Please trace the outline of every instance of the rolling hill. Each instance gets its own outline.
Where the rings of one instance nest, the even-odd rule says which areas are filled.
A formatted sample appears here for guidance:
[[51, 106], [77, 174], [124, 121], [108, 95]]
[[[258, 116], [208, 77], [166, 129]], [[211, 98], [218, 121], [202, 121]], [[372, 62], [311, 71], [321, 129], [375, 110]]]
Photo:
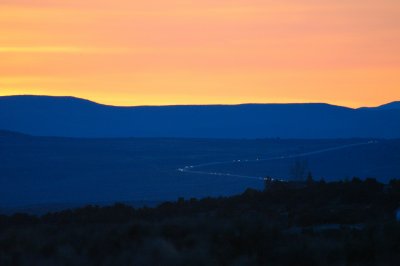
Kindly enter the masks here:
[[400, 138], [400, 109], [394, 108], [399, 105], [395, 103], [382, 107], [353, 109], [325, 104], [314, 103], [310, 104], [253, 104], [231, 105], [175, 106], [153, 106], [121, 107], [101, 105], [90, 101], [71, 97], [27, 96], [6, 96], [0, 98], [0, 129], [15, 131], [41, 136], [86, 137], [174, 137], [197, 138], [269, 138], [273, 137], [288, 138], [351, 138], [355, 137], [368, 138]]
[[380, 106], [376, 108], [388, 110], [392, 110], [395, 109], [400, 110], [400, 101], [396, 101], [394, 102], [388, 103]]

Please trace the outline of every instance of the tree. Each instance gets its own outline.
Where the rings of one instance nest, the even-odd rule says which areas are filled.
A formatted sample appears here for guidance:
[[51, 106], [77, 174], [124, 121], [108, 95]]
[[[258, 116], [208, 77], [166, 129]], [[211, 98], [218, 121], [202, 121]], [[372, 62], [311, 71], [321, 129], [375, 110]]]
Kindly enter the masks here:
[[312, 185], [314, 182], [314, 181], [311, 171], [309, 171], [307, 177], [307, 183], [308, 185]]
[[297, 159], [294, 163], [290, 169], [290, 174], [293, 180], [298, 181], [305, 181], [306, 179], [307, 172], [309, 172], [309, 170], [308, 165], [306, 160], [303, 160]]

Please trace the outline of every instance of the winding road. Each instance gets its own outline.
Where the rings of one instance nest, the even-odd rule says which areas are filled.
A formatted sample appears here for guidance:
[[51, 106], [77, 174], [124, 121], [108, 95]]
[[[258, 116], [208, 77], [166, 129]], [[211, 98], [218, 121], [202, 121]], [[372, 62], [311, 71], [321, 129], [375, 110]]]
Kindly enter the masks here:
[[224, 164], [237, 163], [258, 162], [289, 159], [299, 158], [312, 155], [324, 153], [332, 151], [340, 150], [358, 146], [367, 145], [378, 143], [374, 140], [370, 140], [372, 141], [337, 146], [314, 151], [306, 152], [302, 153], [283, 156], [277, 156], [268, 158], [260, 159], [261, 158], [253, 159], [235, 160], [214, 162], [204, 163], [201, 164], [184, 166], [183, 168], [178, 168], [177, 171], [186, 173], [206, 175], [224, 176], [242, 178], [260, 180], [265, 180], [265, 177], [255, 176], [240, 175], [228, 173], [218, 172], [211, 172], [196, 170], [196, 168], [207, 166], [212, 166]]

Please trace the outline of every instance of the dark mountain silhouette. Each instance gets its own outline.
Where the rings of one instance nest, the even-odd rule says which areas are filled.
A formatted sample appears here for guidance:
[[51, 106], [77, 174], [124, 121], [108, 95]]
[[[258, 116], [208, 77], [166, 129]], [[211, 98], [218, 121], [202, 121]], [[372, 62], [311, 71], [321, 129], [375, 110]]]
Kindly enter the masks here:
[[400, 110], [400, 101], [395, 101], [387, 104], [382, 105], [376, 108], [382, 109], [387, 109], [385, 110], [394, 109]]
[[302, 104], [261, 104], [182, 106], [153, 106], [121, 107], [102, 105], [86, 100], [70, 97], [28, 96], [7, 96], [0, 98], [0, 128], [33, 135], [50, 136], [85, 137], [190, 137], [213, 138], [261, 138], [270, 137], [293, 138], [346, 138], [357, 137], [396, 138], [400, 137], [400, 109], [395, 108], [399, 103], [393, 103], [376, 108], [366, 108], [354, 109], [320, 103]]
[[30, 137], [29, 135], [20, 133], [7, 130], [0, 130], [0, 138], [21, 138]]

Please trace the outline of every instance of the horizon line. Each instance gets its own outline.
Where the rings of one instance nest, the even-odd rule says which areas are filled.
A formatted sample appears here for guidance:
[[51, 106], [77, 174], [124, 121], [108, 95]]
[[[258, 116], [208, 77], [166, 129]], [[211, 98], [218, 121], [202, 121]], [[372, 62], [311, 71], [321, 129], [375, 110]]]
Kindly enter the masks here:
[[327, 102], [252, 102], [230, 103], [218, 103], [206, 104], [208, 103], [202, 104], [161, 104], [129, 105], [117, 105], [104, 103], [93, 100], [86, 98], [76, 96], [68, 95], [58, 95], [36, 94], [13, 94], [9, 95], [0, 95], [0, 98], [7, 97], [37, 97], [60, 98], [72, 98], [87, 101], [95, 104], [112, 107], [128, 108], [133, 107], [162, 107], [185, 106], [229, 106], [252, 105], [281, 105], [312, 104], [323, 104], [333, 106], [346, 108], [354, 110], [364, 108], [374, 108], [389, 104], [391, 103], [400, 102], [400, 100], [394, 100], [387, 102], [374, 106], [365, 106], [365, 105], [357, 107], [352, 107], [344, 105], [335, 104]]

